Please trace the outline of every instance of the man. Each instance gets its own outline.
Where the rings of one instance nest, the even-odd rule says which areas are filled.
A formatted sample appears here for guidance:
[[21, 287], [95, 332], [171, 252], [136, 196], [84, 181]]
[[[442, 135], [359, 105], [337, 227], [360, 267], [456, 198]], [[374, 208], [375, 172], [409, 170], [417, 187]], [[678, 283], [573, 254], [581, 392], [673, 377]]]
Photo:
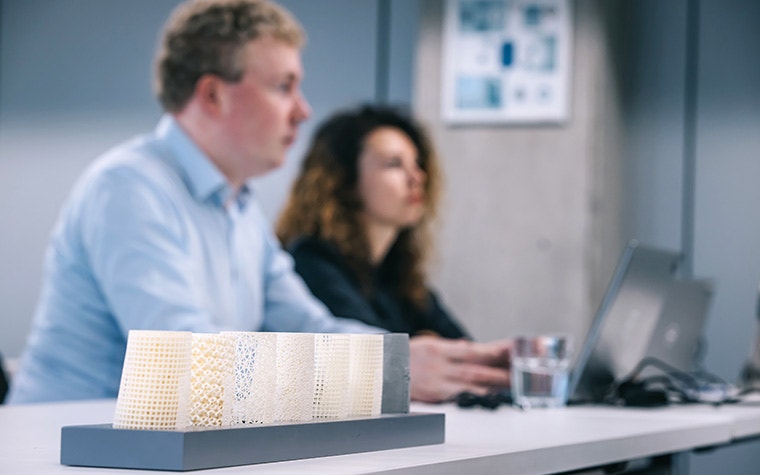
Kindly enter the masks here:
[[[376, 332], [380, 330], [357, 322], [335, 318], [313, 297], [293, 271], [291, 259], [281, 250], [246, 181], [280, 167], [300, 125], [312, 112], [300, 89], [303, 74], [300, 55], [304, 35], [298, 22], [283, 8], [263, 0], [206, 0], [180, 4], [166, 24], [156, 63], [156, 93], [166, 113], [152, 133], [118, 146], [95, 161], [76, 184], [56, 224], [46, 258], [45, 280], [28, 344], [10, 392], [10, 403], [116, 397], [129, 329], [184, 330], [198, 332], [230, 331]], [[506, 360], [504, 344], [480, 345], [468, 342], [447, 343], [436, 339], [422, 339], [411, 347], [412, 398], [438, 402], [463, 391], [479, 392], [508, 383], [508, 371], [496, 366]]]

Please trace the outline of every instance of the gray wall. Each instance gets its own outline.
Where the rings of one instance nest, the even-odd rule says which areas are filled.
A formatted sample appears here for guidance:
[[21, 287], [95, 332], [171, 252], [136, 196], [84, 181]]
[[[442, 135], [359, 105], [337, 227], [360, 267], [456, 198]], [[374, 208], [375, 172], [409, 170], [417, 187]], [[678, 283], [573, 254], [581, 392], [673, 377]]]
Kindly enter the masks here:
[[[0, 253], [0, 351], [13, 358], [22, 351], [39, 289], [43, 255], [56, 215], [74, 180], [88, 163], [107, 148], [138, 133], [152, 129], [161, 113], [151, 94], [151, 63], [158, 30], [177, 0], [132, 0], [128, 2], [93, 0], [0, 0], [0, 203], [0, 227], [3, 231]], [[391, 102], [410, 103], [418, 2], [405, 0], [284, 0], [280, 3], [292, 10], [305, 26], [309, 39], [303, 58], [306, 72], [304, 91], [314, 110], [313, 119], [306, 123], [285, 167], [257, 184], [268, 216], [278, 213], [314, 124], [338, 107], [373, 99], [379, 94]], [[378, 28], [386, 29], [390, 44], [378, 44]], [[386, 21], [377, 21], [380, 5], [387, 7]]]
[[[712, 278], [716, 285], [716, 295], [707, 332], [706, 368], [733, 382], [753, 343], [758, 284], [760, 280], [760, 222], [752, 206], [760, 200], [760, 190], [756, 182], [760, 168], [760, 59], [753, 47], [760, 44], [760, 3], [737, 0], [668, 1], [641, 0], [628, 3], [626, 13], [631, 20], [628, 77], [626, 88], [626, 169], [627, 177], [624, 198], [626, 205], [626, 228], [643, 240], [662, 246], [690, 251], [694, 276]], [[693, 27], [696, 35], [691, 42], [686, 40], [688, 27]], [[695, 63], [687, 62], [691, 54]]]
[[719, 289], [709, 330], [707, 365], [724, 377], [734, 379], [738, 366], [748, 351], [757, 321], [755, 317], [760, 276], [760, 218], [756, 207], [760, 200], [760, 80], [760, 56], [756, 49], [760, 42], [760, 2], [729, 1], [703, 1], [699, 20], [700, 42], [697, 107], [695, 204], [694, 236], [695, 240], [694, 268], [697, 273], [715, 277]]
[[672, 0], [665, 2], [654, 0], [642, 0], [634, 2], [624, 2], [622, 14], [628, 19], [624, 26], [625, 42], [620, 63], [623, 78], [626, 130], [624, 145], [624, 161], [623, 206], [625, 218], [622, 223], [624, 236], [636, 236], [644, 242], [676, 250], [681, 249], [681, 242], [685, 121], [686, 15], [687, 0]]
[[[760, 42], [760, 3], [737, 0], [668, 1], [642, 0], [627, 3], [627, 16], [630, 20], [626, 94], [626, 171], [629, 178], [623, 191], [626, 208], [626, 228], [648, 242], [689, 252], [694, 276], [713, 278], [717, 290], [706, 331], [705, 368], [732, 382], [737, 380], [739, 370], [753, 345], [756, 326], [757, 287], [760, 276], [760, 222], [752, 205], [760, 200], [756, 179], [760, 174], [760, 58], [754, 49]], [[719, 473], [756, 474], [760, 459], [757, 441], [689, 456], [690, 473], [697, 475]]]
[[[708, 327], [706, 367], [733, 381], [752, 344], [757, 326], [758, 284], [760, 280], [760, 216], [756, 207], [760, 199], [760, 59], [757, 48], [760, 43], [760, 3], [737, 0], [703, 0], [698, 25], [700, 34], [696, 118], [695, 157], [694, 273], [713, 277], [718, 287], [712, 317]], [[760, 443], [755, 442], [705, 457], [695, 457], [692, 464], [693, 473], [706, 475], [712, 473], [757, 474], [760, 466]]]

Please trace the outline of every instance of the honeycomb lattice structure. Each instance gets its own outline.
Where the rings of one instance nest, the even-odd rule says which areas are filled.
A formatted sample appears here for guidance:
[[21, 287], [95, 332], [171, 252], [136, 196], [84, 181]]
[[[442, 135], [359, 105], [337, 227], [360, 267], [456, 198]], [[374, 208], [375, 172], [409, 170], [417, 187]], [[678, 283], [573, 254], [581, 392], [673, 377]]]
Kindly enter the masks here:
[[349, 358], [350, 336], [346, 334], [316, 334], [314, 345], [314, 410], [313, 417], [317, 419], [336, 419], [348, 417], [349, 409]]
[[192, 426], [206, 427], [227, 425], [231, 425], [232, 398], [226, 394], [232, 391], [234, 384], [235, 342], [233, 337], [223, 334], [194, 333], [192, 341], [191, 389], [190, 394], [189, 420]]
[[178, 332], [131, 330], [129, 333], [113, 426], [119, 428], [157, 430], [180, 430], [189, 426], [188, 407], [190, 391], [192, 332]]
[[235, 352], [234, 371], [234, 389], [231, 393], [232, 417], [231, 424], [265, 424], [274, 422], [274, 397], [276, 386], [276, 353], [277, 335], [273, 333], [253, 332], [231, 332], [225, 333], [234, 338]]
[[381, 414], [383, 383], [383, 354], [384, 340], [382, 335], [357, 334], [350, 337], [349, 391], [349, 407], [348, 416], [355, 417], [375, 416]]

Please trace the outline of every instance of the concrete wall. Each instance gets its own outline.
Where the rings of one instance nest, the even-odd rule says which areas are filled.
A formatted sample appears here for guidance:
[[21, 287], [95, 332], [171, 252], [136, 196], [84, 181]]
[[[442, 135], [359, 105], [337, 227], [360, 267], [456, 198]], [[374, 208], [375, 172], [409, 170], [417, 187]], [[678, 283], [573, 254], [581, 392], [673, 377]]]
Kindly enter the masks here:
[[415, 90], [415, 109], [433, 132], [443, 158], [447, 182], [440, 247], [440, 258], [434, 277], [446, 302], [479, 339], [491, 339], [523, 332], [571, 332], [581, 342], [625, 241], [620, 232], [621, 209], [620, 192], [622, 177], [619, 77], [614, 62], [616, 5], [610, 2], [586, 0], [575, 1], [572, 73], [571, 120], [560, 125], [449, 126], [440, 117], [442, 1], [424, 1]]

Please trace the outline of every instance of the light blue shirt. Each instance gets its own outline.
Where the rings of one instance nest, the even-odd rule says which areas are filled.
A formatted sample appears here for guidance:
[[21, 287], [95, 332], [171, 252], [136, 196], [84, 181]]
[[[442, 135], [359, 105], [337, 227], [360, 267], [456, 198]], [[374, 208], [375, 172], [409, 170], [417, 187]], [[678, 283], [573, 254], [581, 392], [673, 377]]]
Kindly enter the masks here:
[[236, 195], [220, 172], [190, 139], [171, 116], [163, 116], [153, 134], [139, 137], [113, 149], [95, 161], [78, 181], [55, 226], [46, 257], [44, 283], [27, 346], [13, 380], [9, 399], [11, 403], [117, 397], [129, 329], [183, 330], [197, 332], [214, 332], [222, 330], [306, 332], [378, 332], [382, 330], [353, 321], [335, 318], [309, 291], [294, 271], [291, 258], [280, 247], [252, 192], [246, 186]]

